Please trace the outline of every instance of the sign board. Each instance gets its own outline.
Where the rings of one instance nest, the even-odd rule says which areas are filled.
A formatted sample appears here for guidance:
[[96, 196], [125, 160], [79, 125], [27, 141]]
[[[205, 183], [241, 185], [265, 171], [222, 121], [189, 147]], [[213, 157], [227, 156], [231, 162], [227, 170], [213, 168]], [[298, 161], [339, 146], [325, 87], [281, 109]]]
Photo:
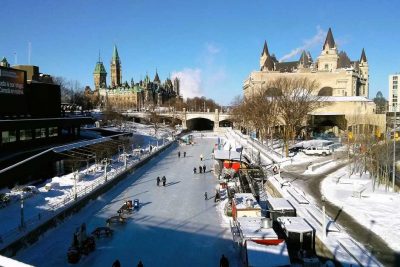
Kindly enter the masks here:
[[5, 68], [0, 68], [0, 94], [21, 95], [23, 95], [24, 91], [25, 79], [25, 72], [20, 70]]

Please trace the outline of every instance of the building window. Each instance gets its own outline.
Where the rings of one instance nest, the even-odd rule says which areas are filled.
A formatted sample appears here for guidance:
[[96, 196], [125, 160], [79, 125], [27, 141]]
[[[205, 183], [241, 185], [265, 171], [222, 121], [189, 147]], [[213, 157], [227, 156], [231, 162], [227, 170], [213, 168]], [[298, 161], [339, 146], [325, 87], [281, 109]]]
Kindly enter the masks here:
[[58, 127], [50, 127], [49, 130], [49, 137], [53, 137], [58, 136]]
[[36, 139], [45, 138], [46, 136], [46, 128], [37, 128], [39, 129], [35, 129], [35, 135], [36, 133], [35, 137]]
[[2, 143], [8, 143], [15, 142], [16, 140], [16, 130], [12, 130], [10, 131], [2, 131]]
[[20, 139], [21, 141], [26, 140], [31, 140], [32, 138], [32, 130], [30, 129], [23, 129], [19, 131], [20, 133]]
[[393, 89], [397, 89], [399, 87], [397, 85], [393, 85]]
[[393, 76], [393, 81], [397, 81], [398, 80], [398, 76]]

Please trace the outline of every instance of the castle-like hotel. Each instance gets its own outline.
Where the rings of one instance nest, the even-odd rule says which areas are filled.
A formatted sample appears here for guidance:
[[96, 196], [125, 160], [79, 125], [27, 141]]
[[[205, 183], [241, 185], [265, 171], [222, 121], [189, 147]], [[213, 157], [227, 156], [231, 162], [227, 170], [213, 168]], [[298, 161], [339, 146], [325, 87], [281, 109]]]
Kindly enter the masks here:
[[85, 91], [85, 95], [89, 97], [98, 97], [100, 101], [100, 105], [104, 108], [108, 105], [115, 109], [121, 110], [134, 109], [150, 108], [158, 106], [162, 106], [177, 100], [179, 101], [182, 99], [180, 95], [180, 82], [178, 78], [176, 78], [172, 81], [169, 77], [162, 83], [156, 70], [156, 73], [152, 82], [146, 73], [146, 77], [135, 84], [132, 78], [129, 84], [128, 81], [122, 82], [122, 69], [120, 57], [116, 46], [114, 46], [110, 69], [111, 71], [111, 84], [107, 87], [107, 73], [103, 64], [100, 58], [96, 64], [93, 75], [94, 79], [95, 90], [91, 91], [88, 87]]
[[[375, 130], [377, 128], [384, 131], [386, 123], [385, 116], [376, 114], [376, 105], [372, 100], [368, 99], [369, 95], [369, 69], [366, 54], [363, 48], [359, 60], [351, 60], [343, 50], [339, 52], [330, 27], [320, 54], [314, 62], [309, 51], [303, 51], [298, 61], [284, 62], [279, 62], [274, 54], [270, 54], [266, 41], [264, 44], [260, 59], [260, 71], [252, 71], [248, 77], [244, 82], [243, 89], [245, 97], [257, 96], [256, 92], [263, 90], [269, 90], [267, 87], [268, 82], [280, 78], [306, 78], [318, 82], [319, 88], [313, 92], [315, 95], [322, 96], [321, 100], [329, 103], [313, 111], [309, 116], [311, 122], [309, 125], [314, 128], [318, 127], [327, 131], [333, 130], [336, 133], [356, 127], [363, 128], [371, 124]], [[338, 123], [344, 119], [346, 124]]]
[[274, 54], [270, 55], [266, 41], [260, 58], [260, 71], [253, 71], [245, 82], [243, 87], [245, 96], [252, 94], [254, 90], [261, 89], [262, 85], [272, 79], [283, 77], [306, 77], [319, 83], [320, 87], [316, 94], [323, 96], [362, 96], [368, 98], [369, 92], [369, 72], [368, 63], [364, 49], [362, 49], [361, 56], [359, 60], [352, 61], [344, 51], [338, 51], [330, 27], [321, 52], [315, 63], [312, 58], [310, 52], [303, 51], [298, 61], [284, 62], [279, 62]]

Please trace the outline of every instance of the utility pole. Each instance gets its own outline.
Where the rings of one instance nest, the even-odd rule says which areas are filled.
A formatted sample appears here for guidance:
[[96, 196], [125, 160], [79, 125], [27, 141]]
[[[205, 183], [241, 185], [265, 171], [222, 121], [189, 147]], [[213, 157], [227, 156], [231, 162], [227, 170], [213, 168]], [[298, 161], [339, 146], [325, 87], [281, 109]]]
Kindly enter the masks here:
[[395, 158], [396, 150], [396, 136], [397, 118], [397, 105], [395, 106], [394, 117], [394, 124], [393, 144], [393, 162], [392, 179], [392, 184], [393, 192], [395, 192], [395, 174], [396, 168], [395, 164], [396, 162]]

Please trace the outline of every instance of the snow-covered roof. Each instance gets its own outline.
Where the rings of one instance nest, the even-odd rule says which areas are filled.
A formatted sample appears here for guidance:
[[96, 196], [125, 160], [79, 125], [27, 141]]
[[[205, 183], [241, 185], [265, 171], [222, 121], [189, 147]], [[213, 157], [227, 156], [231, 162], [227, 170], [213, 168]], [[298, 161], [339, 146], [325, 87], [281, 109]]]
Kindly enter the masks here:
[[[215, 150], [214, 153], [214, 158], [218, 160], [229, 160], [240, 161], [240, 152], [236, 152], [238, 151], [231, 149], [233, 150]], [[242, 162], [244, 159], [244, 157], [242, 157]]]
[[281, 242], [280, 244], [276, 245], [264, 245], [251, 241], [246, 241], [247, 252], [248, 266], [256, 267], [279, 266], [289, 266], [291, 265], [287, 247], [285, 242]]
[[373, 102], [373, 101], [365, 97], [361, 96], [323, 96], [320, 101], [327, 102]]
[[284, 198], [268, 198], [268, 200], [267, 200], [273, 211], [274, 210], [294, 210], [294, 208], [290, 203], [289, 201]]
[[240, 217], [236, 219], [241, 233], [244, 239], [248, 240], [249, 239], [254, 239], [258, 240], [267, 239], [278, 239], [278, 235], [276, 233], [273, 228], [263, 228], [262, 221], [266, 217]]
[[289, 232], [300, 233], [302, 233], [313, 232], [314, 230], [307, 222], [304, 218], [300, 217], [278, 217], [277, 220], [280, 224], [282, 228], [283, 229]]
[[[239, 209], [261, 209], [260, 205], [259, 205], [254, 197], [251, 193], [236, 193], [234, 196], [234, 200], [236, 208]], [[250, 204], [251, 202], [251, 206]]]

